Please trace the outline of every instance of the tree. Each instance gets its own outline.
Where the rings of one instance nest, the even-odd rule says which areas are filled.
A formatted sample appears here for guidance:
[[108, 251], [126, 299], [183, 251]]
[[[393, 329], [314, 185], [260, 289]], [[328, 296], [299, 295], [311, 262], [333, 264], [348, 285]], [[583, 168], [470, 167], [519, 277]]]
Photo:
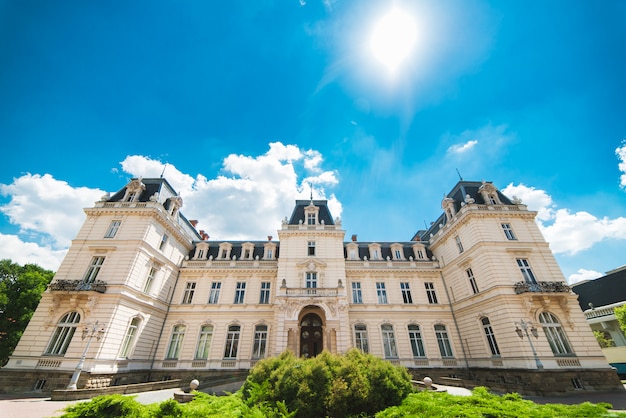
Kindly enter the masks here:
[[626, 334], [626, 305], [622, 305], [622, 306], [614, 308], [614, 313], [620, 325], [620, 327], [623, 333]]
[[8, 259], [2, 259], [0, 263], [0, 366], [6, 364], [30, 320], [39, 302], [43, 293], [54, 276], [54, 272], [45, 269], [35, 264], [27, 264], [23, 266], [15, 263]]

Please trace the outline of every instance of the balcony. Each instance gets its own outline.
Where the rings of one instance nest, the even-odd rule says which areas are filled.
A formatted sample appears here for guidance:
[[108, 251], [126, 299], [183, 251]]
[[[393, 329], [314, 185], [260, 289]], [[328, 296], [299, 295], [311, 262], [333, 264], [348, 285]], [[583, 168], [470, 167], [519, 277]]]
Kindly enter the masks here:
[[338, 288], [284, 288], [286, 296], [307, 297], [333, 297], [338, 295]]
[[107, 286], [106, 282], [98, 280], [91, 282], [85, 282], [81, 280], [58, 280], [51, 283], [48, 287], [50, 291], [93, 291], [101, 293], [105, 293]]
[[516, 294], [520, 294], [529, 292], [552, 293], [570, 293], [570, 287], [566, 283], [562, 282], [553, 281], [547, 282], [541, 282], [531, 283], [523, 281], [522, 282], [518, 282], [514, 284]]

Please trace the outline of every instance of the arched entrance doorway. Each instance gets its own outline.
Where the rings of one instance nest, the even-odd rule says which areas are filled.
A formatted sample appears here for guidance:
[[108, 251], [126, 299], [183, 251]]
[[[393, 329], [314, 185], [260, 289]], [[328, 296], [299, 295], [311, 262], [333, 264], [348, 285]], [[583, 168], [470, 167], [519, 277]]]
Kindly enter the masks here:
[[323, 349], [323, 337], [322, 320], [316, 313], [307, 313], [302, 319], [300, 323], [300, 356], [305, 358], [310, 357], [314, 357], [321, 353]]

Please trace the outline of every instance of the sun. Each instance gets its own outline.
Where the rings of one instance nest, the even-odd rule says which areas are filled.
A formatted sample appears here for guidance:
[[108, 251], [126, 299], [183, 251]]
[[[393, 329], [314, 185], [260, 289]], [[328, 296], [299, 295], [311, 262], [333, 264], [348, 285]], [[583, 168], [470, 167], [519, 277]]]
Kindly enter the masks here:
[[408, 58], [414, 48], [417, 38], [417, 29], [415, 21], [411, 15], [400, 9], [394, 8], [381, 18], [376, 24], [371, 35], [370, 42], [370, 48], [375, 58], [383, 64], [388, 69], [390, 73], [395, 73], [399, 68]]

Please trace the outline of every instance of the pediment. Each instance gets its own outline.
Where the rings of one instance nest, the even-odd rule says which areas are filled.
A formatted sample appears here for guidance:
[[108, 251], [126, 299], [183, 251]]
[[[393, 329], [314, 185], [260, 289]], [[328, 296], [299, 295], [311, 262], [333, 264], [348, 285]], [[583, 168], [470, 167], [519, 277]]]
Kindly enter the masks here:
[[315, 270], [325, 268], [327, 267], [327, 264], [320, 260], [315, 258], [306, 258], [308, 259], [304, 259], [296, 264], [297, 267], [302, 268], [306, 268], [310, 270]]

